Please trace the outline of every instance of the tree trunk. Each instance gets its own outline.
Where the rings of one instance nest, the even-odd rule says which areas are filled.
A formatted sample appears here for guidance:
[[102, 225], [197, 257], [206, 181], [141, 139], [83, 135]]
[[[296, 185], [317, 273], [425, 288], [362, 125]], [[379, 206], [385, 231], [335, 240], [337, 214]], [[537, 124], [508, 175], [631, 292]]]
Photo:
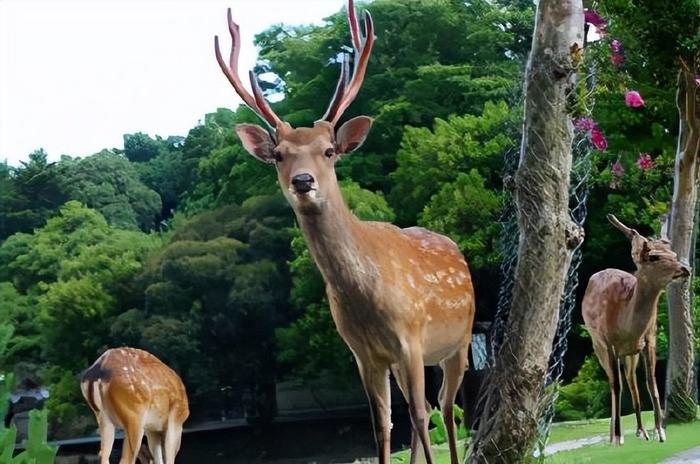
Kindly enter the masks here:
[[557, 325], [559, 309], [572, 249], [581, 239], [581, 234], [571, 220], [569, 213], [569, 183], [572, 155], [573, 128], [567, 105], [575, 83], [575, 73], [582, 49], [584, 20], [581, 0], [539, 0], [532, 47], [525, 79], [525, 110], [520, 162], [515, 178], [515, 201], [520, 234], [512, 304], [505, 337], [497, 356], [496, 365], [485, 383], [485, 405], [480, 425], [470, 448], [469, 463], [521, 463], [529, 460], [532, 455], [548, 362]]
[[[695, 77], [691, 70], [681, 70], [678, 77], [677, 102], [680, 124], [674, 174], [674, 189], [669, 234], [672, 248], [677, 254], [679, 259], [692, 265], [691, 257], [692, 241], [698, 186], [698, 152], [700, 145], [700, 93], [694, 81]], [[696, 413], [696, 391], [693, 371], [694, 353], [693, 308], [690, 288], [693, 279], [685, 279], [671, 283], [667, 289], [669, 320], [669, 359], [667, 373], [666, 418], [672, 420], [686, 422], [694, 420]]]

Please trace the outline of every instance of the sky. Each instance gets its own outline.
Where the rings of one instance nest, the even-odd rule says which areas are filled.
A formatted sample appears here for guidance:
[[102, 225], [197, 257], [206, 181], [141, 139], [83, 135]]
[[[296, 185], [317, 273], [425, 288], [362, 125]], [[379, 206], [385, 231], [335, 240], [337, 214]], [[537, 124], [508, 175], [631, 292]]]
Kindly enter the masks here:
[[224, 57], [228, 56], [230, 41], [226, 20], [226, 8], [232, 7], [234, 20], [240, 24], [242, 43], [239, 73], [244, 77], [256, 59], [253, 35], [276, 23], [296, 24], [321, 23], [322, 19], [340, 10], [345, 0], [35, 0], [0, 0], [0, 160], [15, 166], [35, 150], [43, 147], [52, 161], [65, 155], [84, 157], [106, 148], [122, 148], [124, 133], [144, 132], [152, 136], [184, 135], [209, 113], [220, 107], [234, 108], [241, 102], [219, 68], [214, 55], [213, 36], [219, 34]]

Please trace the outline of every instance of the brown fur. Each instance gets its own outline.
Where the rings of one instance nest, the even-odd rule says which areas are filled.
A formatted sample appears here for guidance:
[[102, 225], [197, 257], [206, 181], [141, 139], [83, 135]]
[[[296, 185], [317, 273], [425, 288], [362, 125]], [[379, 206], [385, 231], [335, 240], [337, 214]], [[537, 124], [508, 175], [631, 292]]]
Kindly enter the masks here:
[[400, 229], [390, 224], [362, 221], [352, 214], [341, 197], [334, 168], [339, 158], [361, 146], [373, 121], [364, 115], [345, 122], [336, 132], [335, 125], [360, 88], [374, 38], [371, 16], [364, 14], [364, 37], [360, 34], [352, 0], [347, 9], [355, 52], [355, 63], [351, 79], [344, 69], [327, 113], [310, 128], [294, 128], [265, 111], [240, 84], [236, 67], [241, 38], [229, 12], [229, 27], [234, 43], [229, 64], [225, 63], [217, 46], [217, 61], [240, 97], [275, 129], [273, 137], [262, 127], [239, 123], [236, 130], [246, 150], [260, 161], [275, 164], [280, 186], [294, 210], [311, 253], [323, 276], [332, 315], [338, 331], [354, 354], [372, 410], [380, 464], [388, 464], [390, 459], [390, 408], [389, 371], [393, 372], [409, 406], [412, 422], [411, 463], [415, 462], [419, 440], [429, 464], [433, 462], [430, 450], [424, 394], [424, 365], [440, 364], [445, 374], [439, 400], [447, 430], [452, 464], [458, 464], [457, 456], [453, 404], [466, 364], [475, 309], [473, 288], [467, 264], [454, 243], [448, 238], [421, 228]]
[[125, 436], [120, 464], [134, 464], [138, 454], [141, 460], [148, 460], [149, 456], [140, 448], [144, 432], [147, 436], [151, 457], [156, 464], [172, 464], [179, 448], [183, 424], [189, 415], [188, 403], [184, 385], [176, 373], [149, 352], [127, 347], [107, 350], [81, 377], [81, 389], [84, 397], [95, 414], [100, 431], [101, 440], [100, 459], [102, 464], [108, 464], [114, 438], [115, 427], [124, 428]]
[[662, 426], [662, 415], [658, 391], [654, 376], [656, 359], [656, 320], [658, 299], [665, 286], [674, 279], [687, 277], [690, 271], [680, 262], [666, 241], [649, 239], [642, 236], [635, 230], [621, 224], [615, 217], [610, 215], [609, 220], [631, 240], [633, 259], [637, 267], [635, 275], [616, 269], [607, 269], [595, 274], [590, 278], [582, 304], [583, 319], [592, 339], [594, 350], [609, 379], [611, 391], [612, 409], [610, 439], [613, 444], [623, 443], [620, 421], [620, 395], [622, 390], [620, 368], [620, 361], [624, 362], [625, 372], [637, 418], [637, 435], [649, 440], [641, 419], [639, 392], [637, 387], [636, 368], [641, 352], [645, 362], [647, 387], [652, 400], [655, 414], [655, 430], [660, 441], [665, 441], [665, 433]]
[[[410, 408], [414, 433], [412, 441], [412, 463], [415, 459], [419, 440], [431, 464], [424, 395], [424, 365], [441, 365], [445, 380], [439, 397], [448, 431], [452, 463], [458, 462], [452, 412], [455, 396], [466, 366], [475, 309], [474, 291], [468, 266], [455, 244], [449, 238], [418, 227], [402, 229], [388, 223], [361, 221], [352, 214], [342, 199], [334, 170], [335, 163], [345, 154], [333, 152], [340, 147], [358, 147], [362, 142], [370, 126], [359, 117], [349, 121], [335, 133], [330, 123], [317, 122], [314, 127], [293, 129], [287, 124], [277, 128], [276, 146], [262, 128], [248, 125], [237, 125], [237, 131], [248, 151], [256, 157], [265, 161], [274, 160], [280, 185], [294, 210], [312, 255], [325, 280], [330, 309], [338, 331], [354, 354], [372, 408], [380, 463], [388, 463], [390, 424], [389, 371], [393, 372]], [[310, 175], [313, 181], [308, 192], [298, 190], [292, 180], [299, 175]]]

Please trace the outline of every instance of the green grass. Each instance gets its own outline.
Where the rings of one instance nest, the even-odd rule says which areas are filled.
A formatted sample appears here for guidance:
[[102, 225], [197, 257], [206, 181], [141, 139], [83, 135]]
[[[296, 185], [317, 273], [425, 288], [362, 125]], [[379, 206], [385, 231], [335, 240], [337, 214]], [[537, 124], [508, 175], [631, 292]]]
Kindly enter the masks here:
[[[609, 419], [577, 423], [559, 424], [553, 428], [550, 443], [588, 437], [596, 435], [603, 435], [604, 441], [598, 444], [584, 447], [569, 451], [563, 451], [555, 454], [545, 460], [545, 464], [574, 464], [597, 463], [632, 464], [649, 464], [658, 463], [678, 453], [694, 447], [700, 446], [699, 424], [697, 422], [685, 424], [669, 424], [666, 429], [667, 441], [663, 443], [651, 440], [647, 442], [634, 436], [636, 421], [633, 414], [622, 418], [625, 442], [622, 446], [614, 447], [608, 443]], [[643, 416], [644, 423], [650, 436], [653, 422], [653, 413], [644, 411]]]
[[[680, 452], [700, 445], [700, 424], [696, 422], [688, 424], [669, 424], [666, 430], [667, 442], [645, 441], [635, 437], [636, 420], [633, 414], [621, 417], [624, 432], [625, 444], [615, 448], [608, 443], [609, 419], [604, 419], [559, 423], [553, 424], [548, 444], [603, 435], [604, 441], [598, 444], [586, 446], [575, 450], [559, 452], [545, 459], [545, 464], [583, 464], [587, 463], [638, 464], [650, 464], [657, 463]], [[437, 464], [449, 464], [449, 452], [446, 444], [431, 447]], [[400, 464], [409, 462], [409, 450], [403, 450], [392, 455], [392, 463]], [[650, 435], [653, 428], [653, 413], [647, 410], [643, 415], [643, 421]], [[458, 447], [461, 459], [464, 452], [465, 442], [460, 440]]]

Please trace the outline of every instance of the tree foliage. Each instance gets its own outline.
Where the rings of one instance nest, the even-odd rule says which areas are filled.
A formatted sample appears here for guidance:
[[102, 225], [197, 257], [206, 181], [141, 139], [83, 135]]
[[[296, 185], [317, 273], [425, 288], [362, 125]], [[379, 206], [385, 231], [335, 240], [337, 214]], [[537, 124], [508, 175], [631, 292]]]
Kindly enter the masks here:
[[[250, 110], [242, 106], [234, 110], [219, 108], [206, 115], [185, 137], [152, 137], [142, 132], [125, 134], [123, 150], [107, 150], [81, 159], [66, 157], [52, 164], [40, 149], [17, 167], [0, 164], [0, 319], [0, 346], [7, 346], [3, 362], [21, 375], [39, 376], [51, 389], [52, 430], [67, 433], [92, 423], [78, 389], [76, 374], [108, 347], [126, 344], [152, 350], [182, 375], [192, 396], [207, 401], [224, 391], [231, 398], [252, 397], [250, 408], [271, 415], [265, 408], [273, 382], [282, 378], [310, 379], [329, 372], [339, 384], [357, 379], [352, 356], [336, 332], [324, 294], [324, 286], [279, 187], [274, 168], [249, 157], [232, 129], [238, 123], [260, 123]], [[475, 279], [479, 319], [487, 317], [497, 293], [499, 215], [504, 199], [502, 180], [503, 154], [518, 148], [522, 115], [520, 82], [531, 39], [534, 10], [532, 1], [376, 0], [364, 6], [373, 14], [377, 38], [362, 90], [344, 117], [366, 114], [376, 119], [365, 145], [336, 165], [344, 196], [358, 217], [432, 229], [450, 236], [464, 252]], [[584, 67], [596, 70], [594, 94], [575, 103], [577, 115], [593, 117], [607, 137], [609, 148], [592, 152], [591, 188], [581, 281], [606, 266], [632, 270], [627, 241], [608, 225], [604, 215], [611, 212], [645, 234], [654, 233], [671, 197], [671, 179], [677, 129], [671, 54], [645, 45], [652, 36], [678, 45], [677, 55], [693, 44], [675, 40], [686, 3], [655, 21], [656, 2], [635, 10], [630, 2], [613, 0], [604, 4], [611, 21], [608, 35], [587, 46]], [[351, 43], [344, 11], [328, 17], [325, 24], [294, 27], [278, 24], [255, 36], [261, 57], [255, 71], [277, 74], [263, 90], [275, 99], [274, 110], [295, 127], [312, 123], [323, 114], [338, 80], [340, 53]], [[587, 363], [573, 386], [564, 392], [571, 418], [596, 387], [587, 385], [591, 367]], [[609, 64], [612, 33], [625, 45], [625, 62], [622, 69]], [[647, 104], [633, 111], [624, 105], [623, 90], [639, 89]], [[567, 359], [567, 379], [574, 378], [586, 355], [579, 351]], [[651, 156], [652, 169], [638, 167], [641, 153]], [[570, 339], [587, 347], [575, 332]]]

